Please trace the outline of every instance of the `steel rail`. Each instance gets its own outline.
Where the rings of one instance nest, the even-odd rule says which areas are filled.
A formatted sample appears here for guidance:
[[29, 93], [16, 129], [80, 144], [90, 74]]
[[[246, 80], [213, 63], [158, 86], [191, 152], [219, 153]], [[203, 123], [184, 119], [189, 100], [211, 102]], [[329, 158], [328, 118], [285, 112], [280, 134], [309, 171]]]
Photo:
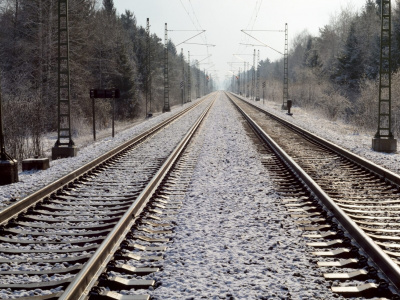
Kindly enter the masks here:
[[77, 275], [59, 299], [62, 300], [68, 300], [85, 299], [91, 288], [104, 268], [106, 264], [110, 259], [122, 240], [125, 236], [152, 196], [164, 178], [168, 173], [184, 150], [198, 128], [211, 108], [215, 101], [216, 95], [214, 95], [214, 99], [199, 117], [182, 140], [167, 159], [159, 170], [116, 225], [83, 268]]
[[289, 128], [295, 131], [304, 136], [310, 137], [315, 141], [335, 152], [340, 154], [355, 163], [365, 168], [378, 175], [381, 179], [392, 182], [391, 183], [400, 187], [400, 175], [397, 174], [380, 166], [357, 155], [339, 146], [304, 129], [265, 110], [251, 103], [239, 96], [234, 94], [235, 97], [245, 102], [249, 105], [255, 108]]
[[189, 107], [176, 114], [130, 140], [110, 150], [97, 158], [62, 177], [29, 195], [17, 202], [5, 208], [4, 210], [0, 211], [0, 225], [4, 225], [8, 221], [37, 203], [42, 199], [48, 197], [53, 193], [67, 185], [80, 177], [105, 163], [114, 156], [145, 140], [148, 137], [186, 113], [207, 99], [207, 97], [202, 100], [195, 103]]
[[[370, 237], [366, 235], [364, 231], [332, 200], [314, 180], [293, 160], [278, 144], [235, 103], [232, 98], [228, 95], [231, 101], [236, 107], [264, 142], [270, 146], [273, 150], [288, 166], [291, 169], [298, 175], [300, 179], [321, 202], [327, 209], [333, 213], [335, 218], [341, 225], [351, 236], [362, 249], [367, 253], [369, 257], [376, 266], [387, 278], [398, 291], [400, 290], [400, 267], [385, 253], [382, 250], [378, 245], [376, 245]], [[313, 137], [316, 136], [310, 133], [308, 133]], [[348, 151], [343, 149], [341, 150]]]

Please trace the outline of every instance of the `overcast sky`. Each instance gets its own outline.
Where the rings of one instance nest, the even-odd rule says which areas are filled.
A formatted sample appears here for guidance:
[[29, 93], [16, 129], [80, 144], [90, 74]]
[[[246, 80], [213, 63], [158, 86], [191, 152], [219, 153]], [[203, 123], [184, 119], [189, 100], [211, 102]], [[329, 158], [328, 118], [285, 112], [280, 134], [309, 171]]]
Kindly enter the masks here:
[[[183, 47], [186, 60], [190, 50], [191, 60], [196, 59], [202, 62], [199, 68], [209, 70], [222, 83], [227, 75], [233, 75], [229, 71], [238, 72], [240, 66], [242, 71], [244, 67], [242, 59], [249, 61], [252, 66], [252, 54], [255, 47], [242, 45], [239, 43], [252, 44], [261, 44], [245, 34], [240, 30], [285, 30], [285, 23], [288, 23], [289, 41], [289, 49], [293, 37], [306, 29], [313, 35], [317, 35], [320, 28], [327, 24], [332, 16], [340, 12], [342, 8], [357, 11], [362, 8], [367, 0], [113, 0], [118, 13], [122, 13], [126, 10], [132, 11], [136, 17], [138, 25], [146, 27], [146, 19], [150, 18], [151, 32], [164, 39], [165, 22], [168, 24], [168, 30], [206, 30], [206, 32], [187, 42], [190, 43], [215, 45], [215, 47], [202, 45], [184, 44], [177, 46], [179, 53]], [[285, 37], [283, 32], [260, 32], [254, 31], [249, 33], [265, 44], [283, 53]], [[177, 45], [195, 35], [196, 31], [168, 31], [168, 37]], [[260, 52], [260, 59], [278, 60], [282, 55], [268, 47], [256, 47]], [[227, 62], [238, 62], [231, 65]], [[240, 53], [240, 57], [233, 56]], [[207, 54], [212, 56], [207, 59]]]

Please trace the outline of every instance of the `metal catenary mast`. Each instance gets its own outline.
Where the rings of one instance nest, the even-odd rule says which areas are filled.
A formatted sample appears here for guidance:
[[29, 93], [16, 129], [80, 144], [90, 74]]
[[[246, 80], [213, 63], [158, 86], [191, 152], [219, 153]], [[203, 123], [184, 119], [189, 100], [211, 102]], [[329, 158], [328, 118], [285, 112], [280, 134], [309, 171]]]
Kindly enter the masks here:
[[241, 68], [239, 68], [239, 70], [237, 78], [238, 86], [237, 93], [240, 94], [240, 90], [241, 86], [240, 83], [241, 77], [240, 73], [241, 75]]
[[150, 29], [149, 18], [147, 18], [146, 33], [147, 42], [146, 53], [146, 65], [147, 69], [146, 84], [146, 117], [151, 117], [152, 115], [151, 109], [152, 95], [152, 86], [151, 61], [151, 44]]
[[253, 60], [252, 77], [252, 86], [251, 95], [251, 99], [254, 99], [255, 95], [255, 67], [256, 51], [254, 48], [253, 56]]
[[379, 90], [378, 126], [375, 136], [372, 141], [372, 146], [373, 150], [381, 152], [396, 152], [397, 148], [397, 140], [395, 139], [391, 130], [391, 74], [391, 0], [381, 0], [381, 30], [380, 53], [380, 67]]
[[58, 133], [57, 140], [52, 150], [52, 159], [62, 158], [76, 156], [77, 152], [77, 149], [72, 139], [71, 128], [71, 116], [70, 93], [70, 80], [69, 57], [69, 30], [68, 21], [69, 17], [68, 10], [68, 0], [58, 0], [58, 127]]
[[256, 77], [257, 75], [256, 81], [257, 79], [256, 84], [256, 99], [254, 100], [259, 101], [260, 101], [260, 66], [259, 68], [260, 53], [258, 49], [257, 62], [257, 73]]
[[164, 55], [164, 103], [163, 112], [167, 112], [170, 111], [169, 96], [169, 90], [168, 63], [168, 36], [167, 23], [165, 23], [165, 36]]
[[182, 80], [181, 84], [182, 96], [182, 105], [185, 101], [184, 102], [185, 96], [185, 70], [184, 59], [183, 48], [181, 48], [181, 55], [182, 71]]
[[246, 86], [247, 74], [247, 70], [246, 68], [247, 64], [248, 63], [244, 62], [244, 72], [243, 76], [244, 74], [243, 79], [243, 96], [246, 96]]
[[196, 75], [197, 75], [196, 78], [197, 81], [196, 88], [197, 86], [196, 91], [196, 98], [200, 98], [200, 70], [199, 63], [197, 60], [196, 65], [197, 70]]
[[191, 102], [191, 75], [190, 62], [191, 64], [190, 57], [190, 51], [188, 51], [188, 74], [187, 72], [188, 80], [188, 101], [186, 102]]
[[282, 109], [286, 110], [287, 108], [288, 92], [288, 25], [289, 24], [285, 23], [285, 40], [284, 59], [284, 73], [283, 92], [283, 100]]

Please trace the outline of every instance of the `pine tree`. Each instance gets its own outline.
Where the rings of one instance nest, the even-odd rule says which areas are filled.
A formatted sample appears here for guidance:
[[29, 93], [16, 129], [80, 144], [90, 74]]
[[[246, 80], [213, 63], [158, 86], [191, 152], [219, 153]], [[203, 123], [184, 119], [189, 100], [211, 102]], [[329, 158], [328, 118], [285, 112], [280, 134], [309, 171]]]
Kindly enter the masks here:
[[304, 51], [303, 65], [309, 68], [314, 68], [318, 66], [319, 66], [319, 60], [318, 53], [314, 46], [313, 39], [311, 36], [309, 36], [306, 44], [305, 53]]
[[356, 17], [356, 33], [362, 55], [362, 63], [364, 66], [365, 73], [368, 78], [372, 79], [376, 78], [377, 72], [379, 71], [380, 41], [380, 26], [379, 9], [374, 0], [367, 0], [367, 1], [360, 15]]
[[350, 27], [350, 30], [346, 42], [342, 51], [340, 55], [337, 59], [337, 66], [336, 73], [334, 78], [335, 82], [341, 85], [348, 85], [349, 89], [357, 88], [359, 81], [362, 77], [364, 72], [362, 62], [362, 57], [360, 48], [356, 33], [355, 27], [355, 23], [353, 22]]
[[103, 0], [103, 4], [104, 10], [105, 10], [107, 14], [111, 15], [115, 15], [116, 14], [116, 10], [114, 6], [114, 1], [112, 0]]

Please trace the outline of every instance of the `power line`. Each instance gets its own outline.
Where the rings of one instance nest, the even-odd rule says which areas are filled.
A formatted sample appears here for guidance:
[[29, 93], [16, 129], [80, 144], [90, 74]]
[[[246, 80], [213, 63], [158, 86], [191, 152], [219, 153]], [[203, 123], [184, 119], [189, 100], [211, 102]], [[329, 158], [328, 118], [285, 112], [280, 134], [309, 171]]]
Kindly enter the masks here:
[[262, 0], [260, 0], [260, 4], [257, 11], [254, 24], [253, 23], [253, 27], [258, 17], [258, 15], [260, 11], [262, 3]]
[[[260, 11], [262, 3], [262, 0], [257, 0], [253, 10], [253, 12], [249, 21], [246, 27], [246, 29], [249, 28], [253, 29], [254, 27]], [[245, 43], [249, 41], [249, 37], [247, 36], [242, 36], [241, 40], [239, 41]], [[240, 48], [240, 46], [238, 46], [238, 48], [236, 52], [238, 52]]]
[[[188, 7], [187, 9], [182, 0], [180, 0], [180, 2], [190, 19], [193, 25], [196, 30], [201, 31], [201, 33], [205, 33], [206, 30], [203, 30], [198, 18], [196, 12], [192, 3], [191, 0], [188, 0], [193, 14], [189, 13], [189, 9]], [[189, 40], [199, 35], [200, 34], [198, 34], [193, 37], [189, 39], [186, 40], [178, 45], [177, 46], [184, 44], [201, 45], [206, 46], [207, 57], [204, 59], [208, 59], [208, 64], [212, 64], [212, 60], [210, 58], [211, 56], [209, 52], [209, 47], [213, 47], [216, 45], [209, 44], [207, 38], [206, 34], [200, 36], [203, 42], [204, 43], [198, 43], [192, 42], [194, 43], [188, 43]], [[197, 26], [196, 24], [197, 21]], [[190, 66], [190, 61], [189, 64]]]
[[192, 4], [191, 0], [189, 0], [189, 2], [193, 12], [193, 14], [196, 20], [198, 25], [199, 25], [200, 29], [202, 29], [202, 27], [199, 22], [196, 14]]
[[190, 19], [195, 28], [197, 29], [196, 25], [195, 25], [193, 20], [191, 16], [183, 3], [182, 0], [180, 0], [180, 4], [181, 3], [183, 7]]

